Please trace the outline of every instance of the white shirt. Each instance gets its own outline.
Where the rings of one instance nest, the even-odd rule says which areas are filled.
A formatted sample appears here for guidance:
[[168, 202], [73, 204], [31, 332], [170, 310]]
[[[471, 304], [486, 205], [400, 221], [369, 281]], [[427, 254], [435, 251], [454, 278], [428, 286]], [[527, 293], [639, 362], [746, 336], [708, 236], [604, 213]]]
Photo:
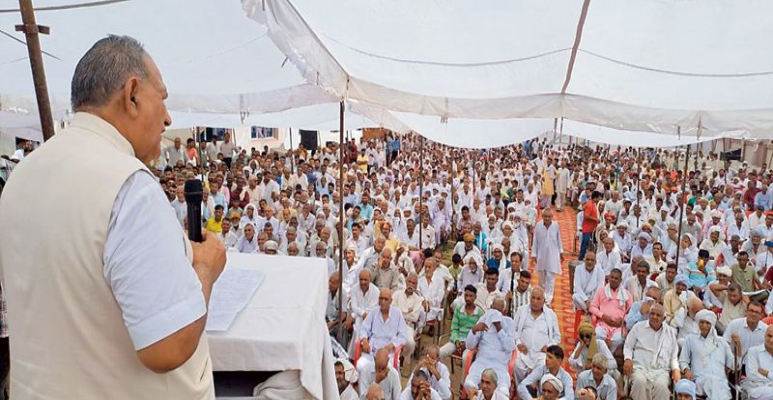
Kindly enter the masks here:
[[129, 177], [122, 187], [113, 206], [104, 251], [104, 275], [122, 311], [125, 323], [136, 351], [145, 348], [167, 337], [203, 316], [207, 311], [199, 280], [186, 256], [184, 241], [180, 235], [179, 224], [162, 189], [152, 176], [143, 171], [137, 171]]
[[726, 340], [731, 344], [731, 334], [736, 333], [739, 335], [741, 344], [741, 358], [743, 362], [747, 362], [747, 355], [750, 348], [764, 344], [765, 333], [767, 329], [767, 325], [760, 321], [754, 331], [749, 328], [745, 317], [731, 321], [723, 335]]
[[664, 323], [661, 327], [659, 331], [654, 331], [648, 322], [635, 324], [627, 336], [624, 347], [624, 356], [626, 360], [633, 360], [634, 368], [647, 371], [668, 369], [673, 370], [679, 368], [677, 355], [679, 350], [674, 329]]

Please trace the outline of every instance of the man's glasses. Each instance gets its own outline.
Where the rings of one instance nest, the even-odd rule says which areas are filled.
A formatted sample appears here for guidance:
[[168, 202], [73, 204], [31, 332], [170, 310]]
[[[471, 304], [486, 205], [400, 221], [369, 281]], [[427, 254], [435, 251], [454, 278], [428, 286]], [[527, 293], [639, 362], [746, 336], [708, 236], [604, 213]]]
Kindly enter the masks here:
[[581, 334], [580, 337], [582, 339], [590, 339], [592, 336], [592, 334]]

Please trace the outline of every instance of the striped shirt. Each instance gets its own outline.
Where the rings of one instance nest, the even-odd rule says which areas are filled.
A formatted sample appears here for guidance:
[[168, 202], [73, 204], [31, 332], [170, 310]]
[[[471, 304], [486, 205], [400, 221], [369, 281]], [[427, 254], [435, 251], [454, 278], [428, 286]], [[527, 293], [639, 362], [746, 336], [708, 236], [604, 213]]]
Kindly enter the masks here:
[[451, 333], [449, 341], [455, 343], [464, 340], [467, 336], [472, 327], [476, 324], [484, 312], [480, 307], [476, 305], [475, 310], [470, 316], [465, 311], [465, 304], [457, 308], [454, 313], [451, 326]]
[[530, 297], [532, 290], [531, 286], [525, 291], [520, 293], [517, 289], [513, 291], [513, 297], [511, 305], [511, 315], [515, 315], [519, 308], [526, 305], [530, 304]]

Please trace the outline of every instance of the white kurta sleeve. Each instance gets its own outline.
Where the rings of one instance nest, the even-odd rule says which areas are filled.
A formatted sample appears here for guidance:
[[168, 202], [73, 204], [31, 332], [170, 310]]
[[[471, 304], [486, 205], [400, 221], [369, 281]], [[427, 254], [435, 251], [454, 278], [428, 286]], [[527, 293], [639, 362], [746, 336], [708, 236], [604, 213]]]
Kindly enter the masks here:
[[186, 255], [184, 238], [175, 214], [161, 188], [152, 176], [143, 170], [132, 174], [121, 188], [113, 207], [105, 243], [103, 273], [121, 310], [130, 336], [136, 351], [145, 348], [167, 337], [202, 317], [207, 311], [199, 280]]

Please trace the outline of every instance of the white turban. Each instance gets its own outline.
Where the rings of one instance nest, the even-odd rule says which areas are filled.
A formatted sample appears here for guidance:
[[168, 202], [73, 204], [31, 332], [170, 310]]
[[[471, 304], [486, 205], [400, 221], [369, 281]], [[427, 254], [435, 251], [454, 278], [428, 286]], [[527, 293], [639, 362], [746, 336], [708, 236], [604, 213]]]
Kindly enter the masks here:
[[705, 340], [701, 355], [703, 357], [704, 363], [709, 363], [711, 355], [714, 350], [719, 347], [719, 339], [715, 328], [717, 320], [716, 314], [712, 311], [703, 309], [697, 313], [695, 319], [700, 325], [700, 322], [705, 321], [709, 322], [711, 326], [710, 330]]
[[348, 359], [344, 358], [338, 358], [335, 362], [339, 362], [343, 365], [344, 375], [344, 379], [349, 382], [353, 383], [358, 381], [358, 373], [356, 369], [353, 365]]
[[724, 266], [723, 267], [719, 267], [716, 271], [717, 275], [722, 274], [720, 275], [724, 275], [728, 277], [732, 277], [732, 270], [730, 267]]
[[474, 261], [477, 266], [482, 266], [483, 264], [482, 260], [480, 256], [477, 252], [472, 252], [471, 250], [464, 258], [464, 263], [469, 265], [470, 261]]
[[540, 381], [540, 387], [541, 387], [546, 383], [550, 383], [559, 393], [563, 392], [563, 385], [561, 381], [555, 376], [549, 373], [544, 375], [543, 376]]

